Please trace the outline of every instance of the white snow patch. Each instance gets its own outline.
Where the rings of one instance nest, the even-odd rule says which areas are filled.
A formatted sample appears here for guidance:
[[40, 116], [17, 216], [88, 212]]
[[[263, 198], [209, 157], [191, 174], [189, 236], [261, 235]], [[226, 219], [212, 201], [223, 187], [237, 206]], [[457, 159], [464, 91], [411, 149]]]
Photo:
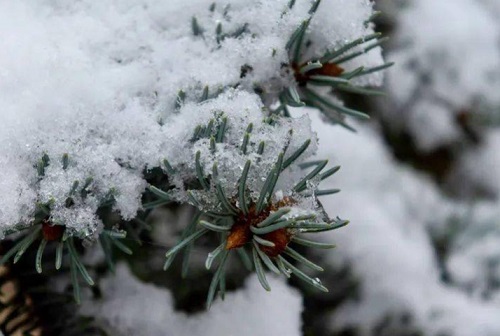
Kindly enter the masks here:
[[209, 336], [213, 335], [246, 336], [301, 335], [301, 322], [302, 298], [297, 291], [287, 286], [284, 282], [273, 277], [268, 277], [272, 290], [271, 292], [264, 292], [255, 274], [247, 280], [244, 288], [232, 293], [227, 293], [224, 301], [217, 301], [209, 311], [192, 315], [174, 311], [172, 295], [166, 290], [150, 284], [142, 283], [131, 274], [126, 265], [119, 264], [116, 271], [116, 275], [104, 279], [101, 284], [103, 289], [104, 297], [100, 302], [87, 301], [82, 308], [83, 312], [89, 311], [100, 320], [107, 323], [117, 332], [124, 336], [133, 335], [158, 336], [172, 335], [181, 336]]

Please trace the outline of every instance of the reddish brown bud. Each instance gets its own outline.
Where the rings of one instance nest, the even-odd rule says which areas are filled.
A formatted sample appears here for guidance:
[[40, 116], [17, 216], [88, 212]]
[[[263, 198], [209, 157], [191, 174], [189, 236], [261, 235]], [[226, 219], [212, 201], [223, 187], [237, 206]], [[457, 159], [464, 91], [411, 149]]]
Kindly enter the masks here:
[[275, 257], [281, 254], [285, 250], [287, 246], [291, 241], [292, 235], [287, 229], [283, 228], [266, 234], [261, 237], [264, 239], [273, 242], [276, 246], [272, 247], [260, 245], [260, 249], [267, 255], [270, 257]]
[[56, 241], [61, 239], [64, 232], [64, 227], [60, 225], [55, 225], [51, 224], [48, 220], [44, 220], [42, 223], [42, 234], [44, 239], [48, 241]]
[[305, 63], [301, 65], [295, 64], [291, 64], [294, 71], [296, 82], [301, 86], [305, 86], [310, 79], [311, 76], [317, 75], [333, 77], [337, 77], [341, 75], [344, 71], [344, 69], [338, 65], [334, 63], [329, 63], [323, 64], [321, 68], [313, 69], [304, 74], [300, 73], [300, 68], [305, 65]]
[[[278, 210], [278, 209], [292, 205], [296, 203], [291, 197], [284, 197], [282, 200], [270, 205], [257, 214], [254, 203], [250, 206], [248, 214], [244, 214], [241, 212], [236, 219], [227, 238], [225, 249], [228, 250], [242, 247], [251, 241], [253, 234], [250, 229], [251, 226], [255, 226], [266, 219], [270, 214], [270, 213]], [[274, 243], [276, 247], [267, 247], [261, 246], [261, 250], [269, 256], [274, 257], [282, 253], [290, 241], [292, 236], [292, 235], [288, 230], [283, 228], [264, 235], [261, 237]]]
[[338, 65], [334, 63], [325, 63], [327, 64], [323, 64], [322, 68], [316, 69], [313, 70], [308, 73], [311, 75], [321, 75], [333, 77], [337, 77], [341, 75], [344, 71], [344, 69]]

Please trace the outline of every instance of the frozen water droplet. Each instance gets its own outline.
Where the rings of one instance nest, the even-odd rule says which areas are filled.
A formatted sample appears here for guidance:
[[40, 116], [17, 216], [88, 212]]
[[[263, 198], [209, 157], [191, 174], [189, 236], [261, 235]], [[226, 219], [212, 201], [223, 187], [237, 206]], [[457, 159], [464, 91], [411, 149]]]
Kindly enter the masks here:
[[212, 264], [214, 260], [217, 255], [218, 254], [215, 254], [211, 252], [210, 252], [207, 257], [205, 264], [206, 269], [210, 269]]
[[318, 278], [314, 278], [313, 280], [312, 278], [312, 283], [315, 285], [322, 285], [322, 283], [320, 279]]

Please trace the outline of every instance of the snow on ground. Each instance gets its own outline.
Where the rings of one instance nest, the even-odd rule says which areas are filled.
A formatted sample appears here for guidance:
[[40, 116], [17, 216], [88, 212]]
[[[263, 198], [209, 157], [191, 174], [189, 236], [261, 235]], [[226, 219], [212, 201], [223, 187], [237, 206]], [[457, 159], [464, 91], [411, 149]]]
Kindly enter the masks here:
[[121, 336], [143, 335], [148, 336], [221, 336], [253, 336], [257, 335], [268, 336], [280, 335], [295, 336], [301, 335], [301, 325], [302, 299], [299, 293], [285, 284], [283, 279], [268, 277], [273, 291], [267, 292], [262, 289], [256, 275], [251, 276], [247, 281], [244, 288], [228, 294], [222, 303], [219, 299], [210, 311], [191, 315], [174, 311], [172, 295], [166, 290], [150, 284], [144, 284], [132, 275], [125, 264], [120, 264], [117, 268], [116, 275], [106, 278], [102, 283], [104, 299], [96, 303], [89, 300], [83, 308], [83, 312], [90, 313], [108, 325]]

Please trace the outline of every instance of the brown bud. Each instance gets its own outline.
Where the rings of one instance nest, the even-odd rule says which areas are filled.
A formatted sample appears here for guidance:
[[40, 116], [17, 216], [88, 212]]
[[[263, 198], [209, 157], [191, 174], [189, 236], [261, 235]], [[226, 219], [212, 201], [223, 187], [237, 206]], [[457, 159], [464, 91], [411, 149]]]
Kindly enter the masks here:
[[344, 69], [338, 65], [334, 63], [325, 63], [327, 64], [323, 64], [322, 68], [312, 70], [309, 75], [321, 75], [333, 77], [337, 77], [341, 75], [344, 71]]
[[300, 68], [307, 63], [301, 65], [295, 64], [291, 64], [294, 71], [295, 78], [299, 86], [305, 86], [309, 80], [311, 76], [317, 75], [333, 77], [337, 77], [341, 75], [344, 71], [344, 69], [338, 65], [334, 63], [327, 63], [323, 64], [321, 68], [311, 70], [304, 74], [300, 73]]
[[251, 237], [251, 233], [249, 225], [244, 225], [245, 223], [238, 222], [233, 225], [227, 238], [225, 249], [228, 250], [238, 248], [243, 246], [250, 241]]
[[48, 220], [44, 220], [42, 223], [42, 234], [44, 239], [48, 241], [57, 241], [61, 239], [64, 232], [64, 227], [60, 225], [55, 225], [51, 224]]
[[275, 257], [283, 253], [287, 246], [291, 242], [292, 235], [287, 229], [283, 228], [266, 234], [261, 237], [264, 239], [273, 242], [276, 246], [272, 247], [260, 245], [259, 247], [264, 253], [270, 257]]

